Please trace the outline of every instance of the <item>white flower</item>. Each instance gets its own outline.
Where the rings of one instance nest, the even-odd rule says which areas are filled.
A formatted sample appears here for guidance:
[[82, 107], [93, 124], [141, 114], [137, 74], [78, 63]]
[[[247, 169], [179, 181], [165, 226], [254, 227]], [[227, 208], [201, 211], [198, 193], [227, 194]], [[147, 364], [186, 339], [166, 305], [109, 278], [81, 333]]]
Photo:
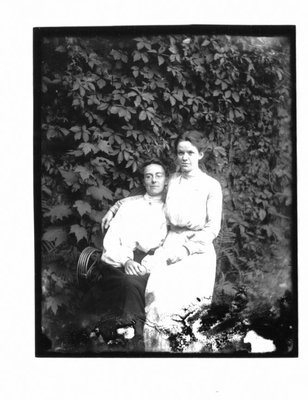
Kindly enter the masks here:
[[131, 339], [135, 336], [135, 332], [133, 327], [122, 327], [117, 329], [117, 333], [120, 335], [124, 335], [122, 336], [126, 339]]
[[236, 342], [240, 342], [242, 338], [242, 336], [238, 334], [233, 334], [231, 338], [231, 340]]
[[265, 339], [257, 334], [255, 331], [251, 330], [246, 335], [244, 339], [244, 343], [250, 343], [251, 345], [251, 352], [256, 353], [261, 353], [272, 352], [276, 350], [276, 348], [272, 340]]

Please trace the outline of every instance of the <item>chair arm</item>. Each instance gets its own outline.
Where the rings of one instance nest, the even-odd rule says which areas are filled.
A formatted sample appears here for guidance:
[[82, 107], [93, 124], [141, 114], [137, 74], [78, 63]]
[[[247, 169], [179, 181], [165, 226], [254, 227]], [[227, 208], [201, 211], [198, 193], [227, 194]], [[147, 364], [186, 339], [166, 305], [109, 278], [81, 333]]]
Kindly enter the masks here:
[[76, 272], [77, 282], [80, 286], [82, 282], [86, 282], [90, 277], [95, 265], [100, 258], [102, 251], [96, 248], [89, 246], [84, 249], [81, 253], [78, 260], [77, 265], [77, 270]]

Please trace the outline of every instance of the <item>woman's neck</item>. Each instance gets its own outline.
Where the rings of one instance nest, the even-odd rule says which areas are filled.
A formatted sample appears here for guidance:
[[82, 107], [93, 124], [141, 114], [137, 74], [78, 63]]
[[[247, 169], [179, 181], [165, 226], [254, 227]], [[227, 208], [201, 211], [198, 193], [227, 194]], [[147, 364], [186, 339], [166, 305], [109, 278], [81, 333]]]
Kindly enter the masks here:
[[186, 178], [195, 177], [199, 175], [202, 171], [198, 168], [197, 169], [190, 171], [186, 172], [184, 171], [180, 171], [181, 175]]
[[163, 200], [163, 194], [153, 196], [148, 194], [147, 192], [144, 196], [145, 199], [149, 201], [158, 202], [162, 202]]

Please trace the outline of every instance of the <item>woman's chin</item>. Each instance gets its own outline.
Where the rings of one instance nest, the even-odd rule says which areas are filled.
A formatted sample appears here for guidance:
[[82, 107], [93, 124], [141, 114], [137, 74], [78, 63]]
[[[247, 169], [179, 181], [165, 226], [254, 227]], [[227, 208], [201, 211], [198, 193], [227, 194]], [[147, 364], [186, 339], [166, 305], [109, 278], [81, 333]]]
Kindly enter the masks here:
[[181, 167], [181, 172], [184, 173], [188, 174], [189, 173], [193, 172], [193, 168], [190, 166], [184, 166], [186, 167]]

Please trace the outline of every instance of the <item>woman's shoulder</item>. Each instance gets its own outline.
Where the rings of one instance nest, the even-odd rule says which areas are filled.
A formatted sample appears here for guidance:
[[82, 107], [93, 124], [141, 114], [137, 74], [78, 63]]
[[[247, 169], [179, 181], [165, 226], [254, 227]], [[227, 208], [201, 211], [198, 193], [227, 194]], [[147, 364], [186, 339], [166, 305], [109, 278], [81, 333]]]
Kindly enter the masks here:
[[133, 208], [140, 204], [140, 202], [143, 202], [144, 200], [144, 195], [136, 195], [132, 196], [129, 196], [120, 200], [119, 203], [120, 206], [119, 210], [124, 211], [124, 212]]
[[[200, 174], [199, 174], [195, 177], [194, 181], [199, 180], [207, 184], [208, 185], [212, 185], [218, 187], [220, 187], [220, 182], [215, 178], [214, 178], [211, 176], [206, 172], [200, 170]], [[171, 174], [169, 178], [169, 182], [180, 180], [181, 180], [181, 174], [180, 172], [176, 172], [172, 174]]]
[[169, 179], [173, 179], [178, 177], [181, 176], [181, 173], [178, 171], [171, 173], [169, 177]]
[[171, 174], [170, 174], [168, 179], [169, 185], [172, 182], [179, 180], [181, 176], [180, 172], [175, 172]]
[[215, 178], [211, 176], [207, 173], [202, 171], [201, 178], [202, 179], [209, 185], [213, 187], [213, 188], [217, 188], [217, 189], [221, 188], [221, 185], [219, 181]]

